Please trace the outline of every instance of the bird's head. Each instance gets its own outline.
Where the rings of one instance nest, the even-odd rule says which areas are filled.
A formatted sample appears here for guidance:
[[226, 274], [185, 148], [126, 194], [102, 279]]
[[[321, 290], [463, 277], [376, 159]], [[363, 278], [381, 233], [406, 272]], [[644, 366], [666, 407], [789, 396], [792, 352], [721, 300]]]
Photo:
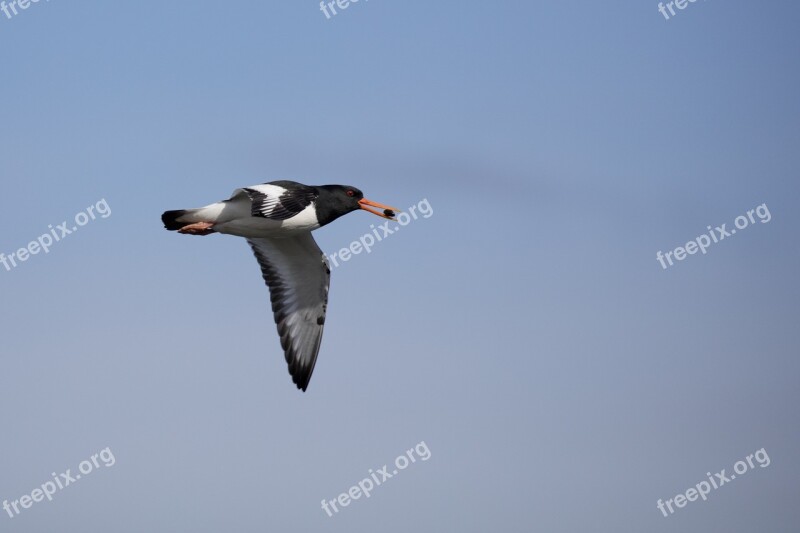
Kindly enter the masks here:
[[[390, 220], [396, 220], [396, 214], [399, 210], [390, 206], [367, 200], [360, 189], [351, 186], [337, 185], [328, 185], [319, 187], [320, 191], [324, 191], [325, 203], [332, 210], [332, 214], [335, 218], [359, 209], [367, 211], [377, 216]], [[318, 201], [318, 208], [320, 204]]]

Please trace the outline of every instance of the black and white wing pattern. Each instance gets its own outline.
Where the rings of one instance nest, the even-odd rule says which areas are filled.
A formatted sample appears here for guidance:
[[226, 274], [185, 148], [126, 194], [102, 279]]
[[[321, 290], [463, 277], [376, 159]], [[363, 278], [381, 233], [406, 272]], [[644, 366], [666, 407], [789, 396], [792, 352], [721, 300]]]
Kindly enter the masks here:
[[272, 307], [282, 346], [292, 379], [299, 389], [306, 390], [312, 374], [319, 351], [327, 309], [330, 271], [326, 258], [309, 232], [290, 238], [247, 238], [261, 267], [261, 271], [270, 291]]
[[243, 189], [252, 202], [252, 208], [251, 215], [276, 220], [286, 220], [298, 214], [308, 207], [318, 196], [317, 190], [312, 187], [289, 181], [277, 181], [261, 185]]

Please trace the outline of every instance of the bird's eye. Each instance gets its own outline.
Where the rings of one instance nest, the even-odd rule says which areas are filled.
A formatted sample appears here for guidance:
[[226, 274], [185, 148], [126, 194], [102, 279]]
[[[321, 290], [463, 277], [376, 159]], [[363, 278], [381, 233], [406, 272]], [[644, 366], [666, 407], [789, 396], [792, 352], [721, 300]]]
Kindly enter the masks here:
[[355, 192], [352, 190], [348, 190], [346, 194], [350, 197], [351, 197], [355, 196]]

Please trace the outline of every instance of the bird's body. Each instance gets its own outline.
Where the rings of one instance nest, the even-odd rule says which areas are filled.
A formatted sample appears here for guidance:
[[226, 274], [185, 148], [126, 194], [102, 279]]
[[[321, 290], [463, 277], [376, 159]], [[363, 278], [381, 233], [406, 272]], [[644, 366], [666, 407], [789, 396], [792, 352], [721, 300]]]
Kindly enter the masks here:
[[[391, 220], [396, 209], [366, 200], [358, 189], [339, 185], [309, 186], [291, 181], [276, 181], [235, 190], [230, 199], [200, 208], [165, 212], [161, 217], [166, 229], [192, 235], [229, 234], [246, 238], [259, 262], [263, 277], [269, 287], [275, 320], [291, 375], [298, 388], [306, 390], [318, 355], [326, 316], [330, 269], [324, 256], [311, 235], [311, 231], [323, 226], [352, 211], [362, 209]], [[385, 210], [382, 214], [366, 206], [378, 207]]]
[[[313, 191], [298, 187], [289, 188], [272, 183], [253, 186], [235, 190], [230, 199], [207, 206], [183, 215], [184, 219], [198, 222], [213, 221], [215, 232], [245, 237], [264, 237], [285, 238], [299, 233], [311, 231], [320, 227], [316, 212], [316, 198]], [[281, 197], [289, 204], [288, 208], [281, 203]]]

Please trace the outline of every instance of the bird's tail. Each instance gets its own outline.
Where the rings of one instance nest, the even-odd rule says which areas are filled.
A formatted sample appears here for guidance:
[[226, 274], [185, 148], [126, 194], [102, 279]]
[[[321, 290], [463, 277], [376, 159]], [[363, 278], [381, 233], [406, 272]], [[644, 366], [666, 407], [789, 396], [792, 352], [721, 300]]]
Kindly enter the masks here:
[[214, 232], [212, 229], [213, 225], [227, 219], [223, 214], [225, 209], [229, 204], [226, 202], [220, 202], [200, 208], [168, 211], [163, 213], [162, 218], [164, 225], [167, 230], [196, 235], [206, 235]]
[[177, 231], [190, 224], [202, 221], [196, 215], [200, 209], [190, 209], [186, 210], [173, 210], [164, 212], [162, 216], [162, 221], [166, 229], [170, 231]]

